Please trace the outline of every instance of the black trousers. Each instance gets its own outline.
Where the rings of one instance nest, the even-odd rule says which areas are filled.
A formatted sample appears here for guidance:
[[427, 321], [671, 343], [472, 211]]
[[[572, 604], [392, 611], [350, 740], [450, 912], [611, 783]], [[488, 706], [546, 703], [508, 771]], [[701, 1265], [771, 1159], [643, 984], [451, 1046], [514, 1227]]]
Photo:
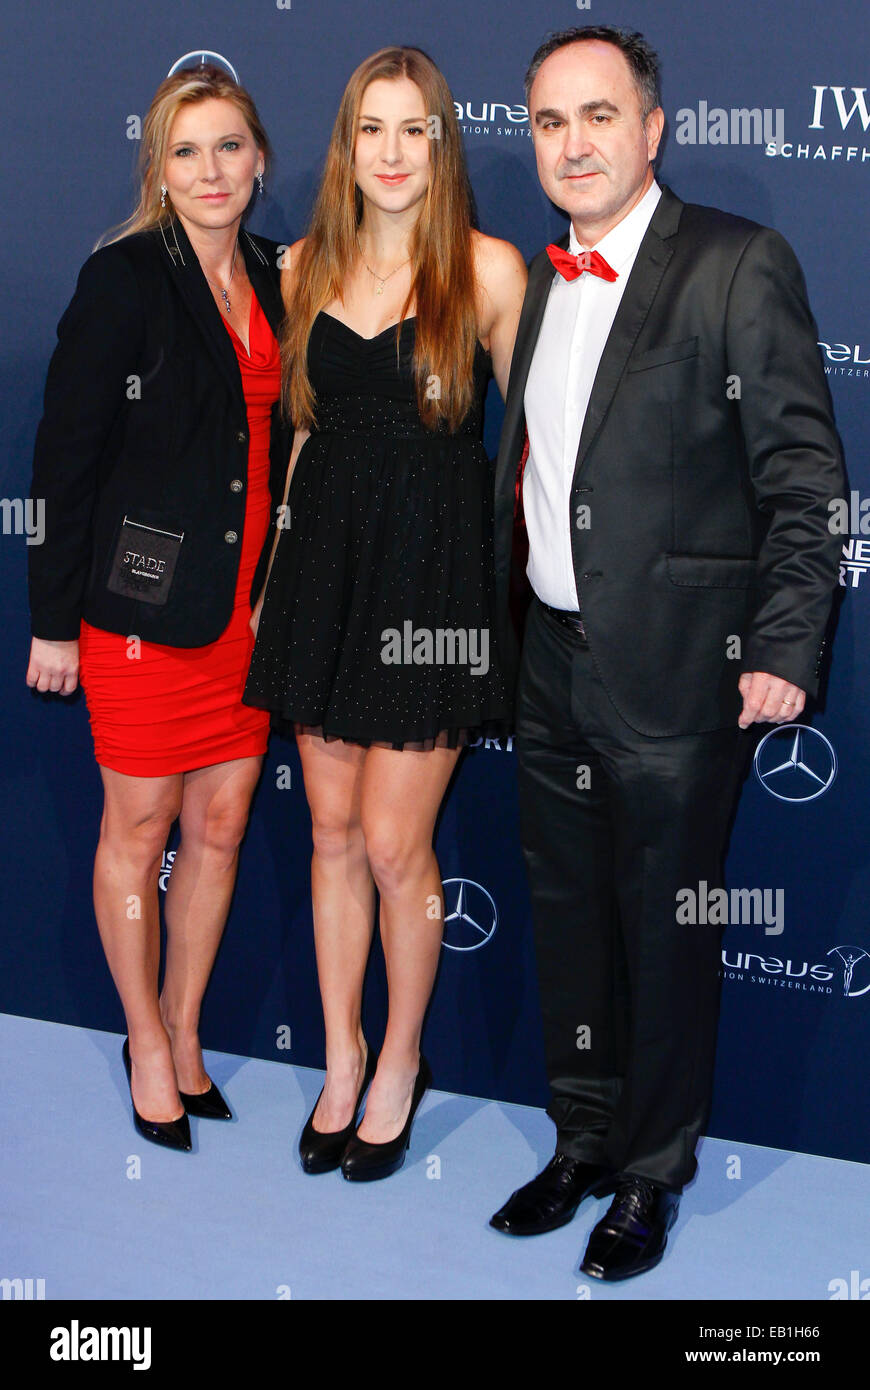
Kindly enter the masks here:
[[551, 1101], [547, 1109], [557, 1128], [557, 1150], [680, 1190], [696, 1172], [694, 1149], [709, 1112], [719, 1011], [721, 926], [677, 923], [678, 891], [706, 881], [710, 890], [722, 885], [722, 864], [731, 817], [754, 740], [736, 727], [695, 735], [651, 739], [635, 732], [621, 719], [600, 681], [587, 643], [554, 619], [535, 596], [527, 616], [519, 684], [516, 742], [518, 757], [521, 836], [530, 889]]

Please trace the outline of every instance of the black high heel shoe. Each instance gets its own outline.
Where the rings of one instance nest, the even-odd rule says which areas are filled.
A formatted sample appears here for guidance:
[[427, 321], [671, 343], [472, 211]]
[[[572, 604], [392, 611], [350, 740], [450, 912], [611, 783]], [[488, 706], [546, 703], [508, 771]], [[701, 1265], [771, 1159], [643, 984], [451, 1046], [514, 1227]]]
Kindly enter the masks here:
[[344, 1178], [354, 1181], [367, 1181], [385, 1178], [402, 1167], [410, 1141], [410, 1134], [415, 1113], [432, 1079], [431, 1069], [422, 1053], [413, 1091], [409, 1112], [403, 1128], [395, 1138], [384, 1143], [372, 1143], [362, 1140], [356, 1132], [349, 1140], [341, 1160], [341, 1171]]
[[201, 1118], [221, 1120], [229, 1120], [233, 1118], [232, 1113], [215, 1083], [211, 1080], [209, 1090], [202, 1093], [186, 1093], [179, 1090], [180, 1097], [188, 1114]]
[[186, 1112], [176, 1120], [165, 1122], [152, 1121], [142, 1118], [132, 1101], [131, 1061], [129, 1046], [129, 1039], [125, 1038], [122, 1050], [122, 1055], [129, 1085], [135, 1126], [143, 1137], [160, 1145], [182, 1151], [192, 1151], [192, 1145], [188, 1117]]
[[303, 1170], [310, 1174], [318, 1174], [333, 1170], [339, 1166], [346, 1145], [355, 1130], [358, 1111], [376, 1069], [376, 1059], [368, 1046], [364, 1074], [352, 1117], [348, 1125], [339, 1131], [319, 1132], [313, 1128], [313, 1117], [323, 1091], [321, 1091], [304, 1127], [299, 1142], [299, 1154]]

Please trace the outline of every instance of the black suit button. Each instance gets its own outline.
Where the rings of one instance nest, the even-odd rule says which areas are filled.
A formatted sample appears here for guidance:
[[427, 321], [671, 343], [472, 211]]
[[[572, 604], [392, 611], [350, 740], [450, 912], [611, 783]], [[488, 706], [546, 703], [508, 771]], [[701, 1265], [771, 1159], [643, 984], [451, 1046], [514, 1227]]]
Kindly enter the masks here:
[[238, 534], [233, 530], [229, 530], [225, 533], [224, 538], [225, 542], [232, 544], [238, 540]]
[[242, 491], [243, 487], [243, 480], [235, 478], [231, 481], [230, 488], [234, 493], [238, 493]]
[[599, 571], [593, 571], [591, 572], [586, 572], [582, 574], [582, 580], [588, 580], [598, 577], [603, 577], [603, 573]]

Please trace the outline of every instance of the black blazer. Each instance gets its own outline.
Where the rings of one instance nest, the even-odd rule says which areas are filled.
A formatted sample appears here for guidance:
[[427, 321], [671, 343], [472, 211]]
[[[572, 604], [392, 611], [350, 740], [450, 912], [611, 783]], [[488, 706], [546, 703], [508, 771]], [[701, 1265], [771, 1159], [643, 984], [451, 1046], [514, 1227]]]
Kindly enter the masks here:
[[[182, 225], [177, 218], [163, 233], [159, 228], [134, 234], [97, 250], [83, 265], [73, 297], [58, 326], [58, 343], [48, 368], [43, 415], [36, 438], [31, 495], [45, 504], [45, 538], [41, 545], [28, 547], [31, 624], [34, 636], [60, 640], [78, 638], [81, 617], [97, 627], [178, 647], [198, 647], [219, 638], [231, 617], [243, 528], [247, 477], [248, 427], [240, 371], [231, 339]], [[166, 604], [152, 604], [109, 591], [106, 582], [124, 516], [184, 535]], [[239, 242], [253, 290], [276, 336], [283, 315], [277, 243], [242, 230]], [[273, 518], [251, 591], [252, 603], [260, 593], [285, 482], [291, 436], [277, 408], [273, 411], [270, 482]]]
[[[829, 529], [828, 500], [845, 492], [841, 453], [802, 272], [791, 248], [777, 232], [723, 211], [684, 203], [665, 187], [640, 247], [601, 358], [579, 441], [566, 526], [582, 503], [590, 507], [587, 528], [570, 528], [574, 572], [592, 658], [614, 705], [629, 725], [644, 735], [665, 736], [710, 730], [735, 724], [741, 704], [736, 684], [741, 671], [765, 670], [815, 694], [841, 542]], [[495, 560], [499, 644], [510, 671], [518, 673], [520, 585], [514, 529], [515, 482], [525, 434], [523, 396], [554, 270], [545, 251], [533, 259], [512, 362], [495, 482]]]

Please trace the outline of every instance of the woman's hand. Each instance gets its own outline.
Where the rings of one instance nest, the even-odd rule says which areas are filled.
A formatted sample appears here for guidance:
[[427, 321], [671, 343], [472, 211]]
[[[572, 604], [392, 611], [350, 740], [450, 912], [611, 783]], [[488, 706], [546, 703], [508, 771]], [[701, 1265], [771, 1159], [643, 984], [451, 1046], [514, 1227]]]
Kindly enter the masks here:
[[309, 436], [308, 429], [295, 430], [285, 482], [282, 505], [279, 509], [279, 520], [276, 526], [262, 590], [259, 598], [251, 614], [249, 625], [255, 636], [257, 636], [259, 621], [277, 547], [282, 531], [289, 528], [289, 509], [287, 509], [287, 500], [289, 493], [290, 483], [297, 459], [302, 446]]
[[74, 692], [78, 684], [79, 656], [79, 640], [50, 640], [33, 637], [26, 676], [26, 684], [40, 692], [52, 692], [67, 695]]
[[258, 629], [259, 621], [263, 605], [265, 589], [261, 594], [251, 614], [249, 625], [256, 638]]

